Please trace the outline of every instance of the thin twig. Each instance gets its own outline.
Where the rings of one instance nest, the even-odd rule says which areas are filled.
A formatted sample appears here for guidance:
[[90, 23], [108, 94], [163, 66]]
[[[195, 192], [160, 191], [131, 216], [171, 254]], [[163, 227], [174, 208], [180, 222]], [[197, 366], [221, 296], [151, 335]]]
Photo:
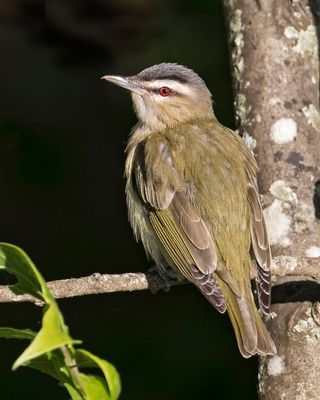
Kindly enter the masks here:
[[[119, 292], [128, 292], [148, 289], [155, 292], [168, 286], [173, 286], [180, 284], [189, 283], [186, 281], [179, 282], [170, 278], [165, 283], [160, 276], [155, 272], [147, 272], [145, 273], [104, 274], [96, 273], [86, 277], [65, 279], [48, 282], [48, 286], [52, 292], [55, 298], [67, 298], [95, 294]], [[273, 258], [272, 274], [276, 276], [304, 276], [320, 280], [320, 258], [310, 258], [298, 257], [281, 256]], [[17, 295], [11, 290], [9, 286], [0, 286], [0, 302], [23, 302], [30, 301], [39, 304], [38, 300], [29, 295]], [[252, 279], [256, 276], [253, 270]]]

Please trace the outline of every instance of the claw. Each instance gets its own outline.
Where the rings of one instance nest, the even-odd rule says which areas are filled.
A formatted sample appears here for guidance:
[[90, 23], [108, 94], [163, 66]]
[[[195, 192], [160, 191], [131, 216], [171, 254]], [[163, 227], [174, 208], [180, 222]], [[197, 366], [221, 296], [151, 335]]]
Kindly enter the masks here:
[[[165, 286], [163, 289], [165, 292], [169, 292], [173, 280], [177, 280], [178, 279], [177, 275], [173, 270], [171, 267], [167, 266], [168, 267], [154, 265], [148, 269], [148, 272], [156, 272], [164, 282]], [[159, 290], [155, 289], [151, 289], [152, 294], [156, 294]]]

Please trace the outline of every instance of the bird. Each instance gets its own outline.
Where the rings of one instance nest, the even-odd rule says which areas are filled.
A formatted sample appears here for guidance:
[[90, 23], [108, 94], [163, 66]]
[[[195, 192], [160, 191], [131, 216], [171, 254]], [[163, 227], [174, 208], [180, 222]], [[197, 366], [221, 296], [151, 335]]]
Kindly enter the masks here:
[[[136, 239], [142, 243], [148, 256], [154, 261], [161, 276], [166, 276], [169, 270], [178, 279], [187, 279], [198, 289], [219, 313], [228, 312], [233, 327], [240, 352], [243, 357], [275, 355], [277, 351], [274, 342], [261, 317], [269, 313], [271, 298], [271, 255], [267, 231], [257, 186], [257, 165], [254, 156], [237, 133], [219, 123], [213, 110], [212, 96], [203, 79], [190, 68], [174, 63], [159, 63], [131, 76], [106, 75], [101, 78], [130, 91], [138, 121], [131, 133], [126, 150], [127, 155], [125, 167], [126, 195], [129, 219]], [[256, 283], [259, 312], [252, 293], [250, 273], [252, 265], [256, 266]]]

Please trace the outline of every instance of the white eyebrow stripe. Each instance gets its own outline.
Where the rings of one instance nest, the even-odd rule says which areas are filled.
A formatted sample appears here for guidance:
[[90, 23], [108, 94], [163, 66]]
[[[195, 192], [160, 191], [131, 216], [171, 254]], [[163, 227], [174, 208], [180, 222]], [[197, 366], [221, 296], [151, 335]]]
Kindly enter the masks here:
[[185, 84], [183, 84], [174, 80], [166, 79], [158, 79], [160, 80], [155, 80], [148, 82], [144, 82], [144, 86], [150, 89], [157, 90], [161, 88], [162, 87], [168, 87], [174, 92], [180, 93], [188, 95], [192, 95], [194, 92], [190, 86]]

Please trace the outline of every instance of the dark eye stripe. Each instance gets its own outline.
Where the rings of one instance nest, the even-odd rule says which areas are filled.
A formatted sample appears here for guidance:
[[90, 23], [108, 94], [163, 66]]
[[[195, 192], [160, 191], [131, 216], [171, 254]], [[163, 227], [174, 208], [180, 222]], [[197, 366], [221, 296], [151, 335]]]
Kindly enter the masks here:
[[162, 73], [162, 75], [158, 77], [156, 76], [145, 77], [142, 79], [146, 81], [159, 80], [171, 80], [176, 81], [181, 83], [185, 83], [189, 82], [183, 77], [179, 75], [172, 74], [164, 75]]
[[181, 76], [177, 75], [172, 75], [172, 74], [170, 75], [166, 75], [161, 77], [161, 79], [166, 80], [171, 80], [176, 81], [182, 83], [187, 83], [187, 80]]

